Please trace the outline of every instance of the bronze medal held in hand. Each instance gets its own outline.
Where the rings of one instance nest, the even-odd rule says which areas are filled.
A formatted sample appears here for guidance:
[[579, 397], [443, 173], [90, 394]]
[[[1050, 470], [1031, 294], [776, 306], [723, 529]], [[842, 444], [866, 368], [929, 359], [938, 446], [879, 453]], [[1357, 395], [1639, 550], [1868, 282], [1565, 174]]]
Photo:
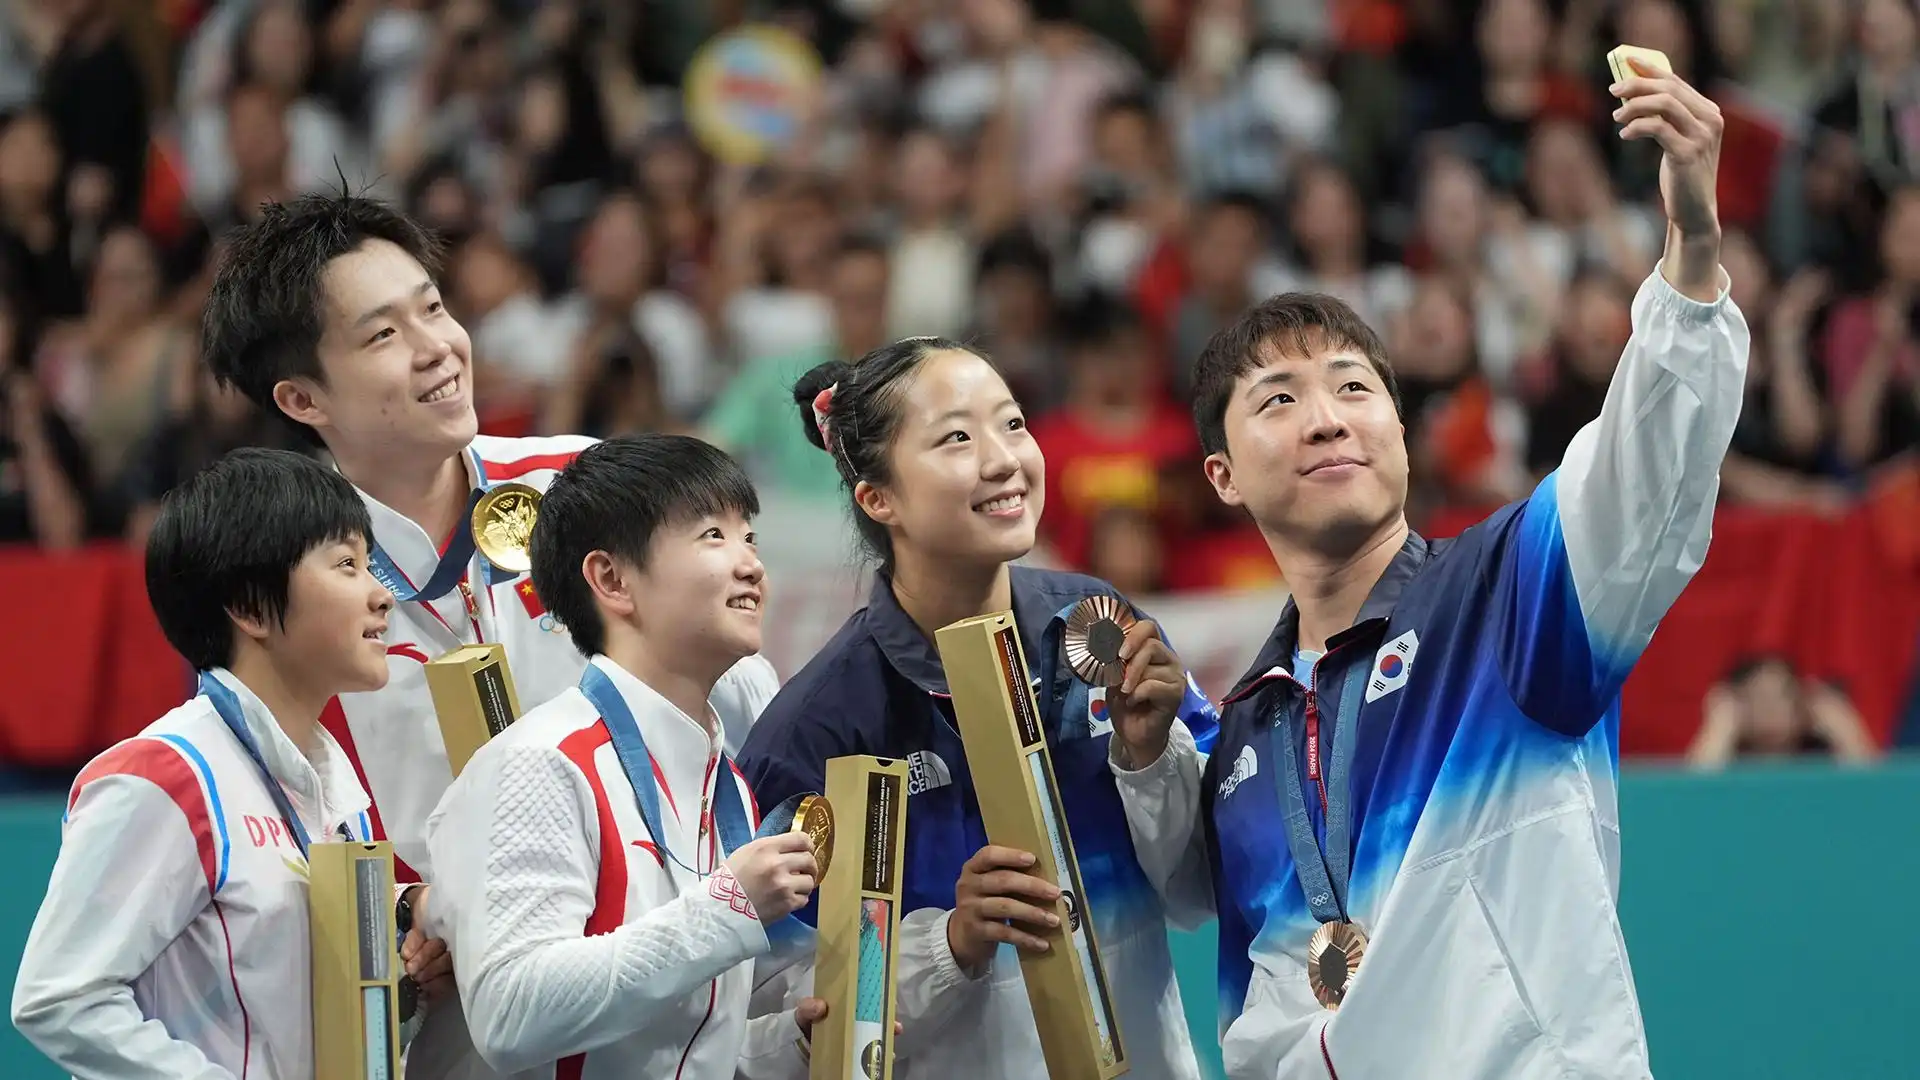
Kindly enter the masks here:
[[1137, 621], [1122, 601], [1114, 596], [1090, 596], [1075, 605], [1066, 620], [1064, 646], [1068, 663], [1079, 679], [1091, 685], [1117, 688], [1124, 680], [1124, 667], [1119, 654], [1127, 631]]
[[824, 795], [807, 795], [798, 803], [790, 830], [808, 836], [817, 869], [816, 882], [825, 878], [832, 858], [835, 832], [834, 814], [831, 805]]
[[488, 490], [475, 504], [471, 525], [477, 548], [496, 567], [509, 573], [524, 573], [530, 569], [530, 541], [542, 495], [535, 489], [523, 483], [503, 483]]
[[1328, 1010], [1338, 1010], [1362, 961], [1368, 942], [1366, 935], [1356, 923], [1336, 921], [1322, 923], [1310, 939], [1307, 949], [1307, 972], [1309, 984], [1316, 999]]

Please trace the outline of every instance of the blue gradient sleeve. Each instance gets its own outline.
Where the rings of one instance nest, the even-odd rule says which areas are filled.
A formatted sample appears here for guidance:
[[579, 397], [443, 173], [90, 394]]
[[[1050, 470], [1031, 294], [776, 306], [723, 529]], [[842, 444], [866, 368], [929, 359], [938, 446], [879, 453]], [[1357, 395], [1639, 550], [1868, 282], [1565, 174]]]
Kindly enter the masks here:
[[1556, 475], [1549, 475], [1507, 524], [1495, 574], [1490, 641], [1504, 681], [1517, 706], [1533, 721], [1570, 737], [1584, 734], [1601, 718], [1632, 661], [1623, 666], [1597, 654], [1584, 620], [1565, 549], [1557, 503]]
[[1633, 331], [1613, 375], [1599, 416], [1574, 436], [1557, 470], [1543, 481], [1504, 536], [1495, 582], [1496, 656], [1513, 698], [1531, 719], [1562, 734], [1582, 736], [1602, 720], [1657, 624], [1706, 558], [1720, 471], [1741, 407], [1749, 347], [1748, 326], [1723, 289], [1713, 303], [1699, 303], [1676, 292], [1657, 268], [1640, 288], [1632, 309]]

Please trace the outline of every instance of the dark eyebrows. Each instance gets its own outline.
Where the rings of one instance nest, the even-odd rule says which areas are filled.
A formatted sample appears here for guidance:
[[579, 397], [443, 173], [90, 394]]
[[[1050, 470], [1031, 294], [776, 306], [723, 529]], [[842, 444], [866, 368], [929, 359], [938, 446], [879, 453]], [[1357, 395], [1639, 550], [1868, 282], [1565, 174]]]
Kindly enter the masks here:
[[1245, 395], [1247, 399], [1257, 402], [1259, 397], [1272, 388], [1293, 383], [1296, 374], [1290, 369], [1281, 368], [1269, 370], [1251, 383]]
[[[357, 329], [378, 319], [391, 316], [398, 306], [398, 302], [390, 302], [378, 306], [368, 311], [358, 318], [354, 324]], [[416, 298], [436, 289], [436, 283], [431, 280], [422, 281], [408, 296], [408, 299]]]
[[[975, 415], [971, 409], [963, 408], [953, 408], [935, 416], [930, 422], [930, 426], [938, 426], [958, 420], [965, 420]], [[1009, 396], [995, 404], [990, 411], [995, 414], [1004, 412], [1011, 408], [1015, 409], [1019, 407], [1018, 403], [1013, 397]]]
[[[1269, 369], [1250, 384], [1244, 396], [1257, 404], [1260, 396], [1274, 388], [1291, 384], [1297, 380], [1298, 374], [1294, 367]], [[1357, 370], [1373, 371], [1372, 366], [1366, 362], [1348, 355], [1338, 355], [1327, 360], [1324, 365], [1324, 372], [1334, 374]]]

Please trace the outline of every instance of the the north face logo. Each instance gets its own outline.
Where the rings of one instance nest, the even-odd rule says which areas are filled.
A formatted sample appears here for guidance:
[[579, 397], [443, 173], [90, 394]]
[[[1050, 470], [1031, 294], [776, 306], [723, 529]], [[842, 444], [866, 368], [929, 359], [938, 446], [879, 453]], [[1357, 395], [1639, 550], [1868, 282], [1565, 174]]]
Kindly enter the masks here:
[[1242, 746], [1231, 773], [1221, 783], [1219, 789], [1219, 798], [1224, 799], [1231, 796], [1234, 791], [1240, 784], [1256, 775], [1258, 770], [1257, 756], [1251, 745]]
[[913, 796], [929, 790], [950, 785], [952, 781], [951, 771], [942, 758], [932, 750], [918, 750], [907, 756], [909, 774], [908, 795]]

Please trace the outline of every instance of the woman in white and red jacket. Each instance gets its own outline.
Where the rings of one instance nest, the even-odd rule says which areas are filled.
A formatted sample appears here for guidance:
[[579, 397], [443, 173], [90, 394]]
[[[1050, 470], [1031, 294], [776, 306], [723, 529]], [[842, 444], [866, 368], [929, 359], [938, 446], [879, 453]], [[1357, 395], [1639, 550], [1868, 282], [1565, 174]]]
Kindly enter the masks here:
[[[83, 1080], [306, 1080], [314, 1077], [305, 850], [312, 841], [369, 838], [368, 800], [344, 754], [319, 724], [320, 710], [337, 693], [378, 688], [387, 678], [383, 634], [393, 598], [367, 571], [368, 514], [348, 481], [310, 459], [278, 450], [241, 450], [224, 458], [169, 496], [146, 549], [148, 594], [168, 640], [201, 672], [198, 695], [86, 765], [69, 794], [62, 848], [20, 964], [11, 1013], [17, 1029], [67, 1072]], [[410, 951], [409, 971], [431, 994], [451, 991], [450, 958], [437, 944]]]
[[529, 712], [476, 753], [427, 823], [438, 918], [455, 956], [462, 1001], [478, 1053], [494, 1070], [525, 1080], [610, 1080], [636, 1077], [713, 1080], [805, 1075], [805, 1026], [824, 1012], [818, 1000], [749, 1022], [756, 960], [770, 955], [789, 914], [811, 895], [816, 868], [805, 837], [789, 832], [754, 840], [760, 820], [752, 795], [727, 756], [715, 693], [723, 674], [760, 648], [764, 575], [749, 522], [758, 501], [742, 469], [719, 449], [686, 436], [648, 435], [612, 439], [584, 450], [549, 486], [532, 538], [533, 582], [589, 661], [577, 685]]

